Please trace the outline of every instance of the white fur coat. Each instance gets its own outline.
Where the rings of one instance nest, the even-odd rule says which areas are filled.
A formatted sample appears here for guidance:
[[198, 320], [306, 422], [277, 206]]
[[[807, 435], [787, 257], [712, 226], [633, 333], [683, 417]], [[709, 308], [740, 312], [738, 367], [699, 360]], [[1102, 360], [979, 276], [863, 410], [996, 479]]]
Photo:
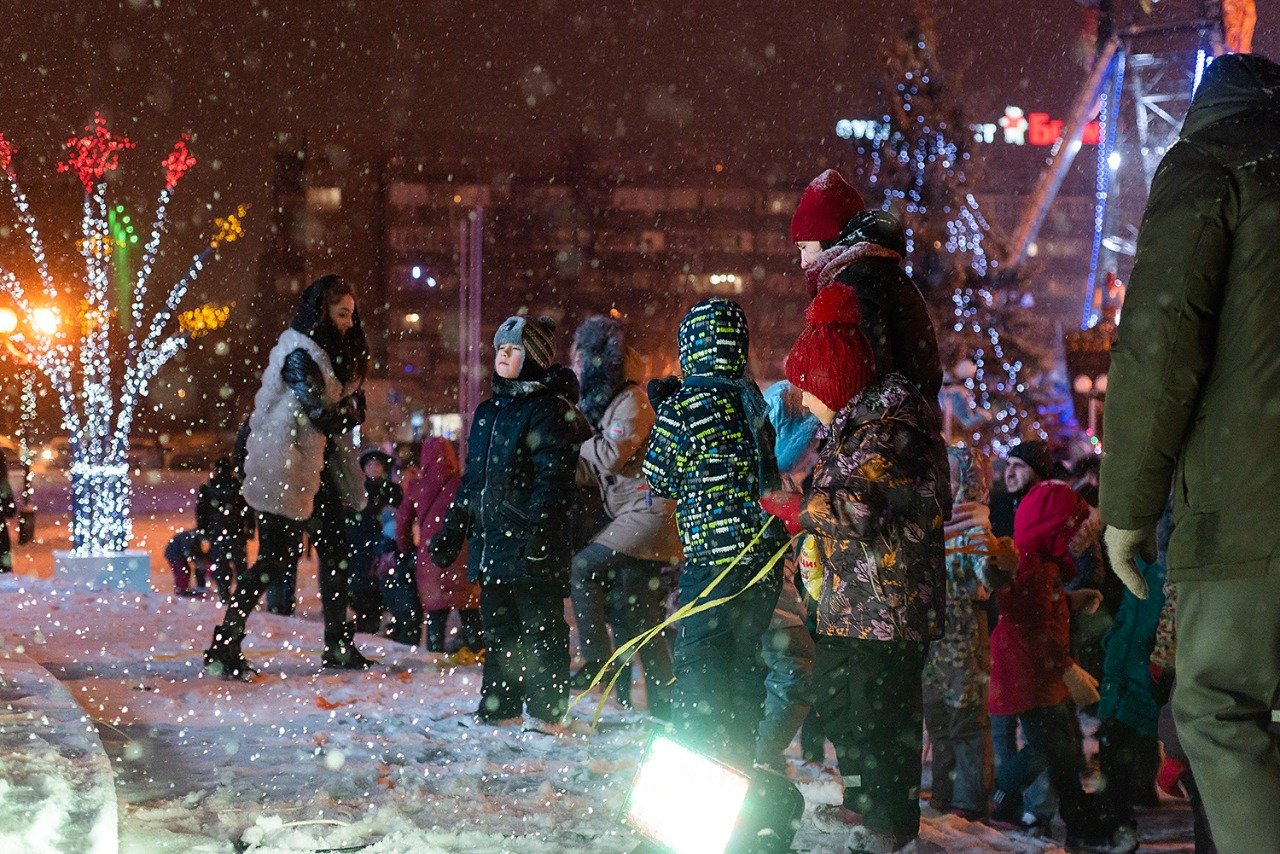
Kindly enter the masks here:
[[[284, 381], [282, 373], [286, 357], [296, 349], [304, 349], [320, 368], [325, 384], [323, 399], [331, 406], [356, 387], [345, 388], [335, 375], [329, 358], [322, 348], [308, 336], [290, 328], [284, 331], [270, 354], [250, 420], [243, 493], [247, 503], [257, 511], [271, 513], [302, 521], [311, 516], [324, 464], [326, 437], [310, 421], [297, 398]], [[333, 437], [338, 450], [330, 464], [341, 468], [337, 478], [344, 505], [353, 510], [364, 509], [365, 497], [354, 430]]]

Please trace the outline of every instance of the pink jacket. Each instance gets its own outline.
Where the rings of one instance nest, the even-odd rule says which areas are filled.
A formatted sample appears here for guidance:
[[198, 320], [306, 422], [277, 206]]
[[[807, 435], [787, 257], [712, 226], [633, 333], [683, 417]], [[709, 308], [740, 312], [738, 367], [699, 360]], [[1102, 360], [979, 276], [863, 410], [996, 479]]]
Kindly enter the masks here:
[[433, 563], [428, 552], [428, 543], [441, 526], [444, 515], [460, 485], [461, 468], [453, 445], [443, 438], [433, 437], [424, 442], [419, 458], [421, 473], [409, 487], [396, 515], [396, 533], [397, 547], [400, 553], [415, 553], [415, 578], [423, 610], [461, 609], [478, 607], [479, 587], [468, 582], [466, 576], [467, 553], [465, 547], [452, 565], [442, 569]]

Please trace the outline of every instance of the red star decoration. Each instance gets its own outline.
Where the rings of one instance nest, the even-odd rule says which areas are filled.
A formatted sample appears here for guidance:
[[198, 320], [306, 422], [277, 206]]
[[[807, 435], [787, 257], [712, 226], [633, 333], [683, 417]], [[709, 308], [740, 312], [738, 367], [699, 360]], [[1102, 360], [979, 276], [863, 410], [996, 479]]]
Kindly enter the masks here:
[[166, 186], [167, 190], [173, 190], [186, 171], [196, 164], [196, 158], [190, 154], [187, 145], [190, 138], [188, 134], [183, 134], [181, 138], [175, 145], [173, 150], [162, 163], [166, 173]]
[[58, 172], [74, 172], [89, 193], [95, 185], [101, 181], [106, 173], [117, 168], [119, 151], [135, 147], [134, 143], [124, 136], [115, 136], [106, 128], [106, 120], [99, 114], [95, 114], [94, 124], [85, 128], [92, 133], [85, 136], [69, 139], [66, 146], [70, 153], [65, 161], [58, 163]]
[[11, 162], [18, 149], [16, 145], [7, 140], [1, 132], [0, 135], [0, 170], [6, 173], [10, 173]]

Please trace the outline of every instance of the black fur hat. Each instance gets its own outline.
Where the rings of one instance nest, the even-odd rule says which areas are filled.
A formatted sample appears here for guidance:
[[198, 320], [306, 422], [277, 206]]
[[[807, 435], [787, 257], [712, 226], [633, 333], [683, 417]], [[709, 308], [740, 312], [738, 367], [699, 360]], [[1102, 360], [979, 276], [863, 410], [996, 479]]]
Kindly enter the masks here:
[[585, 319], [575, 332], [572, 346], [578, 355], [579, 380], [581, 388], [580, 410], [592, 425], [597, 424], [613, 399], [625, 384], [625, 332], [621, 323], [612, 317], [594, 315]]

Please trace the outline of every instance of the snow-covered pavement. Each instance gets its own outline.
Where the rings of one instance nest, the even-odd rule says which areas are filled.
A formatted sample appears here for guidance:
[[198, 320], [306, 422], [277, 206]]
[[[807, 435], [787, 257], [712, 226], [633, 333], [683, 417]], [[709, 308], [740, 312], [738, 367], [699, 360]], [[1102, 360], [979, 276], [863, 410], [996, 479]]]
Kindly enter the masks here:
[[[252, 615], [245, 650], [264, 675], [252, 685], [203, 677], [200, 654], [222, 612], [215, 602], [170, 597], [165, 567], [152, 567], [157, 593], [145, 595], [72, 591], [50, 577], [52, 551], [62, 530], [56, 517], [43, 516], [40, 543], [16, 552], [18, 575], [0, 576], [0, 628], [4, 642], [50, 670], [94, 721], [115, 770], [122, 852], [190, 852], [360, 850], [373, 852], [630, 851], [640, 842], [618, 818], [650, 729], [642, 716], [609, 704], [593, 738], [564, 740], [507, 729], [461, 727], [460, 722], [476, 707], [479, 668], [443, 669], [437, 656], [361, 635], [363, 650], [382, 659], [383, 666], [368, 672], [322, 671], [314, 567], [301, 565], [299, 617], [285, 618], [260, 612]], [[921, 834], [947, 852], [1056, 851], [1052, 845], [948, 817], [927, 817]], [[811, 818], [812, 806], [840, 799], [835, 772], [799, 768], [809, 810], [795, 842], [798, 851], [841, 851], [840, 837], [822, 833]], [[1181, 804], [1169, 803], [1140, 817], [1144, 850], [1191, 852], [1188, 811]], [[158, 561], [169, 532], [186, 524], [185, 481], [176, 497], [157, 493], [137, 523], [137, 537]], [[75, 790], [66, 811], [90, 807], [73, 801], [101, 796]], [[18, 767], [0, 754], [0, 779]], [[87, 840], [65, 850], [92, 850]], [[588, 717], [594, 707], [584, 704], [576, 712]]]

